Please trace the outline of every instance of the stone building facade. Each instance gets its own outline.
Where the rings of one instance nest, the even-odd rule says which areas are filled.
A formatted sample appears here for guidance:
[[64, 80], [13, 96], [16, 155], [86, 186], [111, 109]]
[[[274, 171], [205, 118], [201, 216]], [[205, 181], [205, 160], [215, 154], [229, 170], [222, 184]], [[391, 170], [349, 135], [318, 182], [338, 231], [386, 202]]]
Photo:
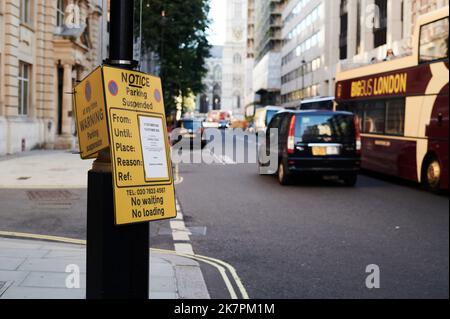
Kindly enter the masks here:
[[213, 46], [210, 50], [210, 57], [205, 61], [208, 72], [207, 73], [203, 80], [203, 83], [205, 87], [203, 93], [198, 95], [196, 101], [196, 110], [200, 113], [205, 114], [212, 110], [220, 110], [222, 106], [222, 81], [223, 59], [223, 46]]
[[246, 75], [245, 66], [247, 43], [247, 0], [227, 0], [226, 27], [226, 37], [223, 52], [222, 92], [221, 110], [231, 111], [235, 117], [239, 118], [244, 116], [245, 90], [245, 81]]
[[16, 153], [36, 148], [72, 148], [76, 140], [73, 115], [72, 92], [73, 85], [85, 76], [106, 57], [107, 45], [107, 6], [105, 0], [1, 0], [0, 5], [0, 155]]

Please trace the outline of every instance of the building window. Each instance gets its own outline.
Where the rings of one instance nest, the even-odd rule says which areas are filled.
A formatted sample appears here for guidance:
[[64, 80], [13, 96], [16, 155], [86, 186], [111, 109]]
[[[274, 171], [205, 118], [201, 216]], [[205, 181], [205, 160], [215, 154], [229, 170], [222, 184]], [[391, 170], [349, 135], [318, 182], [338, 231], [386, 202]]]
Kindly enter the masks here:
[[448, 51], [449, 29], [449, 18], [444, 18], [446, 19], [439, 20], [421, 27], [420, 38], [420, 62], [424, 63], [443, 59], [448, 58]]
[[317, 46], [321, 46], [323, 42], [323, 35], [322, 31], [318, 31], [310, 37], [306, 39], [295, 48], [282, 58], [282, 65], [286, 65], [287, 64], [294, 59], [301, 56], [307, 51]]
[[238, 53], [236, 53], [233, 58], [233, 63], [236, 64], [240, 64], [242, 63], [242, 59], [240, 54]]
[[340, 59], [343, 60], [347, 58], [347, 46], [348, 26], [348, 15], [347, 4], [347, 0], [341, 0], [340, 9]]
[[362, 50], [361, 43], [361, 35], [362, 31], [361, 20], [361, 0], [358, 0], [357, 3], [357, 15], [356, 26], [357, 28], [356, 33], [357, 31], [356, 38], [356, 54], [360, 54]]
[[21, 0], [20, 5], [20, 19], [22, 23], [30, 24], [32, 23], [31, 14], [31, 0]]
[[404, 15], [405, 17], [404, 10], [405, 4], [403, 0], [401, 2], [401, 14], [400, 12], [401, 16], [401, 37], [403, 40], [404, 36]]
[[315, 23], [319, 20], [323, 19], [323, 4], [321, 4], [312, 10], [310, 14], [309, 14], [304, 18], [289, 32], [285, 41], [287, 43], [301, 34], [306, 30], [306, 28]]
[[240, 93], [235, 93], [233, 97], [233, 108], [236, 109], [240, 109], [241, 107], [241, 98], [239, 94]]
[[213, 75], [214, 81], [220, 82], [222, 79], [222, 72], [221, 67], [217, 65], [214, 69]]
[[23, 62], [19, 62], [18, 90], [18, 115], [28, 115], [29, 108], [30, 94], [30, 80], [31, 66], [28, 64]]
[[375, 4], [378, 9], [378, 18], [375, 24], [374, 33], [374, 46], [375, 48], [386, 44], [387, 42], [387, 0], [375, 0]]
[[64, 9], [64, 0], [58, 0], [57, 3], [56, 15], [57, 17], [57, 27], [62, 27], [64, 24], [64, 16], [65, 18]]
[[321, 68], [322, 64], [321, 58], [319, 57], [311, 61], [301, 65], [302, 66], [282, 76], [281, 80], [282, 84], [286, 84], [312, 72], [316, 71]]

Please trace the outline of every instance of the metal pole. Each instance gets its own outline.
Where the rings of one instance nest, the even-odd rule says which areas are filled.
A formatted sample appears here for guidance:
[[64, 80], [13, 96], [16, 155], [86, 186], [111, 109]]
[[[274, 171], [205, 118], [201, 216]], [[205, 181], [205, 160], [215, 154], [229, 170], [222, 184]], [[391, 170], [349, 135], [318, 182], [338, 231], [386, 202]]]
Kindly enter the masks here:
[[[149, 227], [147, 223], [134, 225], [120, 226], [114, 226], [114, 209], [110, 151], [107, 149], [100, 152], [88, 174], [87, 241], [87, 278], [86, 295], [87, 299], [132, 299], [148, 299], [149, 295]], [[110, 12], [111, 16], [110, 41], [110, 55], [106, 63], [112, 66], [130, 69], [137, 65], [133, 58], [133, 15], [134, 1], [126, 0], [111, 0]]]
[[110, 47], [109, 58], [106, 62], [111, 65], [132, 68], [137, 66], [137, 61], [133, 61], [133, 49], [134, 39], [133, 35], [134, 23], [134, 0], [111, 0], [110, 5]]

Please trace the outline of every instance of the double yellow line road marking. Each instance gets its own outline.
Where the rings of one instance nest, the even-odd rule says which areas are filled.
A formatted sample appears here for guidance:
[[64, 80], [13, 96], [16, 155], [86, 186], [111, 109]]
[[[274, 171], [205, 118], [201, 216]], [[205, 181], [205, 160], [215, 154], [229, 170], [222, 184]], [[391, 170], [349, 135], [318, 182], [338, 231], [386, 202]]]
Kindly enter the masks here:
[[[229, 264], [221, 260], [214, 258], [193, 254], [180, 253], [175, 251], [152, 248], [150, 248], [150, 251], [175, 255], [202, 262], [216, 268], [219, 272], [225, 284], [230, 295], [231, 299], [249, 299], [249, 296], [235, 268]], [[40, 240], [79, 245], [86, 245], [86, 240], [76, 239], [58, 236], [53, 236], [18, 232], [0, 231], [0, 237]], [[227, 273], [227, 270], [235, 284], [235, 287], [233, 285]], [[239, 297], [235, 288], [236, 287], [241, 297]]]

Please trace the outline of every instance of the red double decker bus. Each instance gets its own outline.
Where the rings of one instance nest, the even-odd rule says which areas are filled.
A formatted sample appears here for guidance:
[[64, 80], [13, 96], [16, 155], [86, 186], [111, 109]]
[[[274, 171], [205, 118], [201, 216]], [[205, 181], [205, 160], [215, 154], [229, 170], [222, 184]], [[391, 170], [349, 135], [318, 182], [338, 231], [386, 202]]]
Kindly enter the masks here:
[[449, 6], [445, 8], [420, 17], [414, 31], [412, 55], [405, 57], [340, 72], [337, 76], [335, 109], [354, 112], [359, 119], [362, 136], [362, 168], [400, 177], [409, 180], [422, 183], [429, 189], [435, 191], [444, 189], [448, 190], [449, 134], [449, 107], [448, 103], [449, 85], [449, 60], [448, 55], [449, 37]]

